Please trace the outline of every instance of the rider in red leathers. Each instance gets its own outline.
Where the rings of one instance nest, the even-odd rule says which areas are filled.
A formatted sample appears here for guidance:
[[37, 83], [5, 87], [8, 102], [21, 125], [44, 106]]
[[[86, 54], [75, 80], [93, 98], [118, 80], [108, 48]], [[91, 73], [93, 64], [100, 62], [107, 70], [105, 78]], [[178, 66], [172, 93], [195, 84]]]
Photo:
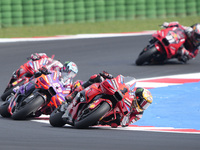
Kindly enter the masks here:
[[128, 91], [128, 92], [124, 94], [124, 98], [125, 98], [124, 102], [126, 105], [127, 106], [123, 106], [128, 108], [128, 112], [126, 112], [125, 110], [124, 115], [117, 114], [116, 117], [116, 119], [109, 123], [111, 124], [109, 124], [112, 128], [116, 128], [121, 125], [123, 127], [129, 126], [130, 124], [134, 123], [142, 118], [144, 112], [149, 106], [152, 103], [153, 99], [152, 95], [151, 95], [150, 91], [144, 88], [139, 87], [134, 91]]
[[13, 72], [12, 76], [8, 85], [6, 89], [8, 89], [10, 88], [12, 83], [20, 78], [24, 77], [31, 78], [37, 71], [43, 67], [45, 67], [50, 70], [53, 70], [61, 68], [63, 65], [62, 63], [49, 57], [44, 53], [35, 53], [30, 55], [32, 56], [30, 57], [29, 57], [27, 62], [24, 64], [20, 66], [20, 68]]
[[[142, 88], [136, 88], [136, 91], [131, 91], [132, 94], [127, 93], [126, 95], [125, 93], [125, 102], [129, 109], [129, 112], [124, 116], [117, 116], [115, 120], [110, 123], [111, 128], [115, 128], [121, 125], [123, 127], [125, 127], [132, 123], [136, 122], [137, 121], [142, 118], [143, 113], [148, 107], [152, 102], [153, 100], [151, 93], [146, 89]], [[81, 91], [87, 87], [94, 83], [100, 83], [107, 79], [112, 79], [113, 77], [112, 75], [104, 71], [103, 72], [103, 73], [96, 74], [90, 77], [90, 79], [81, 85], [81, 83], [80, 82], [76, 82], [74, 88], [74, 89], [69, 95], [65, 97], [66, 101], [66, 102], [70, 103], [77, 94], [77, 93]]]
[[[33, 64], [34, 65], [29, 64], [28, 62], [22, 65], [21, 65], [19, 69], [13, 73], [13, 78], [16, 79], [14, 78], [19, 78], [25, 75], [26, 76], [32, 76], [34, 73], [35, 72], [43, 66], [52, 64], [53, 62], [53, 65], [51, 65], [51, 69], [54, 70], [56, 68], [61, 68], [63, 64], [58, 61], [54, 60], [46, 55], [45, 53], [35, 53], [30, 55], [32, 56], [28, 58]], [[57, 62], [54, 62], [55, 61]]]
[[184, 30], [187, 38], [186, 39], [184, 43], [180, 48], [177, 53], [177, 58], [181, 61], [185, 63], [190, 59], [195, 58], [198, 53], [200, 49], [200, 24], [198, 24], [198, 23], [189, 27], [183, 26], [178, 23], [180, 22], [173, 22], [167, 23], [169, 22], [164, 22], [162, 26], [165, 28], [172, 27], [178, 27]]
[[131, 124], [131, 123], [135, 123], [137, 121], [142, 118], [144, 111], [145, 110], [147, 109], [152, 102], [153, 100], [153, 98], [149, 90], [148, 90], [144, 88], [138, 87], [135, 92], [134, 97], [132, 101], [132, 104], [131, 104], [129, 113], [125, 116], [124, 116], [122, 121], [121, 122], [122, 127], [125, 127]]

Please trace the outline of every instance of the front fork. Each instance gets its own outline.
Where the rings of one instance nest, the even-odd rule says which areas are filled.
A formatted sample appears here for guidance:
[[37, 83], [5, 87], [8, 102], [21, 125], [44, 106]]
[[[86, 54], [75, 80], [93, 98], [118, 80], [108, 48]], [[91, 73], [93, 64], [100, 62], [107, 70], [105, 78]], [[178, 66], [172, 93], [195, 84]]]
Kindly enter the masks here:
[[20, 95], [19, 94], [19, 89], [12, 97], [11, 95], [9, 99], [8, 100], [9, 104], [8, 108], [8, 112], [12, 115], [16, 106], [17, 102], [18, 99]]
[[[31, 94], [35, 90], [35, 86], [32, 82], [28, 82], [28, 83], [19, 87], [16, 87], [14, 90], [15, 92], [16, 93], [7, 100], [10, 102], [8, 108], [8, 112], [12, 115], [14, 111], [18, 104], [19, 106], [20, 104], [24, 98]], [[37, 88], [36, 90], [38, 90]]]
[[156, 54], [153, 59], [153, 61], [158, 62], [163, 62], [167, 59], [167, 55], [166, 51], [165, 51], [163, 46], [162, 45], [156, 38], [152, 38], [149, 42], [150, 44], [145, 47], [143, 51], [147, 51], [147, 50], [152, 48], [155, 47], [158, 52]]

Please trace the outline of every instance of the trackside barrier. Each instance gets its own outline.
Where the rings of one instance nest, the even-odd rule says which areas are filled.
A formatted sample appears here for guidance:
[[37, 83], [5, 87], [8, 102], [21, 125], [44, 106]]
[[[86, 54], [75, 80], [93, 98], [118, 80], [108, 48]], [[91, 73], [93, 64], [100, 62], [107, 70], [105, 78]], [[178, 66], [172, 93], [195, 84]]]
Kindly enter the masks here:
[[138, 18], [143, 18], [141, 19], [150, 18], [157, 18], [181, 16], [200, 16], [200, 0], [0, 0], [0, 27], [31, 25], [57, 24], [71, 23], [78, 22], [93, 22], [113, 20], [132, 20]]

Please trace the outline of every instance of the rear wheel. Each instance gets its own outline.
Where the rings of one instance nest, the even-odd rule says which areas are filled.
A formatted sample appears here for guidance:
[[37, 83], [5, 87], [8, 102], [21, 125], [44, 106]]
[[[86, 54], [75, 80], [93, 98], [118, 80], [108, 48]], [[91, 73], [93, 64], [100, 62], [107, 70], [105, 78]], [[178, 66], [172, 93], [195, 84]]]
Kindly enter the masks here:
[[88, 128], [88, 127], [93, 125], [99, 121], [101, 117], [105, 115], [110, 109], [110, 105], [106, 102], [104, 102], [100, 104], [99, 107], [96, 108], [96, 109], [89, 111], [91, 110], [85, 111], [83, 111], [88, 113], [84, 113], [80, 114], [81, 115], [77, 117], [80, 119], [76, 120], [75, 120], [74, 124], [75, 128]]
[[152, 48], [147, 49], [147, 50], [142, 52], [138, 57], [135, 63], [137, 64], [135, 65], [142, 65], [146, 62], [150, 62], [151, 60], [158, 52], [155, 46], [150, 47]]
[[16, 120], [19, 120], [26, 119], [26, 117], [32, 113], [36, 112], [42, 105], [45, 102], [43, 97], [41, 95], [37, 95], [33, 96], [32, 94], [29, 96], [24, 100], [23, 101], [20, 105], [20, 106], [15, 108], [15, 110], [12, 115], [12, 118]]

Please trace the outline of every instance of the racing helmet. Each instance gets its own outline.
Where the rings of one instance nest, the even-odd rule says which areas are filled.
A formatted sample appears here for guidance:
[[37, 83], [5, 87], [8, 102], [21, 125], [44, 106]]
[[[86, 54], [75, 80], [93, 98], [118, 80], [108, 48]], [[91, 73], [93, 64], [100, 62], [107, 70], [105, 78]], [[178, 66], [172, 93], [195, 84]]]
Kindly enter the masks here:
[[136, 106], [140, 108], [138, 109], [145, 110], [146, 110], [152, 102], [153, 100], [153, 98], [149, 90], [142, 88], [140, 88], [140, 87], [136, 89], [135, 94], [135, 98]]
[[73, 91], [78, 88], [83, 84], [83, 81], [82, 80], [78, 80], [74, 82], [72, 86], [72, 91]]
[[30, 55], [32, 56], [30, 58], [33, 60], [39, 60], [40, 59], [40, 55], [38, 53], [34, 53]]
[[31, 58], [33, 61], [38, 60], [44, 57], [47, 57], [46, 53], [35, 53], [31, 54], [30, 60]]
[[60, 67], [61, 77], [64, 82], [64, 83], [69, 79], [73, 79], [76, 75], [78, 72], [78, 68], [76, 64], [74, 62], [70, 61], [66, 61], [63, 66], [61, 69]]
[[196, 24], [193, 26], [193, 30], [191, 34], [191, 38], [194, 45], [196, 46], [200, 45], [200, 24]]

